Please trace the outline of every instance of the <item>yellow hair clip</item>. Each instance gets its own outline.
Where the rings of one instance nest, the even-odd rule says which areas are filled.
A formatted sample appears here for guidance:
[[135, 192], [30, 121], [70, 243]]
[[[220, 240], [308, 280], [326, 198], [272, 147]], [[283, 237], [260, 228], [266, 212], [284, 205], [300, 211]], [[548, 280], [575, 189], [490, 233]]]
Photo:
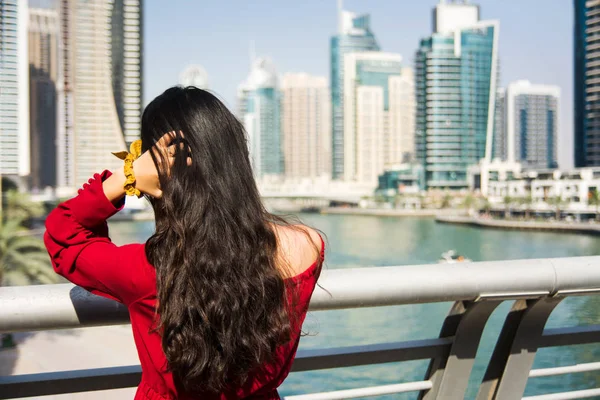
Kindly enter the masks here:
[[112, 154], [124, 161], [124, 172], [126, 179], [124, 186], [125, 191], [127, 196], [137, 196], [138, 198], [142, 196], [141, 192], [135, 186], [136, 179], [133, 170], [133, 162], [141, 156], [142, 143], [141, 139], [136, 141], [132, 142], [130, 146], [130, 151], [113, 152]]

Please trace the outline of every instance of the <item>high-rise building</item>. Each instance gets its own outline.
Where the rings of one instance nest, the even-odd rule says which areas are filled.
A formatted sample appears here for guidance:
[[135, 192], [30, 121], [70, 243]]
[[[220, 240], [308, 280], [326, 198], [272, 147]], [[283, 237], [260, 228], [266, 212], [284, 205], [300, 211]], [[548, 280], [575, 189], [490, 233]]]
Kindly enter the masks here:
[[600, 65], [597, 61], [600, 56], [600, 0], [574, 0], [574, 134], [574, 157], [575, 167], [600, 166], [600, 82]]
[[330, 97], [326, 77], [317, 77], [302, 73], [294, 74], [290, 73], [283, 76], [281, 87], [282, 99], [281, 107], [282, 119], [281, 124], [285, 165], [285, 176], [289, 178], [315, 178], [324, 176], [331, 177], [331, 124]]
[[28, 11], [27, 2], [20, 0], [0, 0], [0, 143], [0, 175], [10, 176], [16, 179], [29, 175], [30, 168], [29, 153], [29, 74], [27, 51], [28, 46], [27, 41]]
[[370, 26], [370, 16], [366, 14], [360, 15], [339, 9], [338, 34], [331, 38], [330, 49], [332, 120], [332, 175], [334, 179], [343, 179], [345, 174], [344, 167], [345, 163], [344, 122], [344, 62], [346, 54], [355, 52], [378, 51], [379, 47]]
[[[385, 166], [402, 162], [405, 155], [409, 156], [412, 151], [411, 138], [413, 131], [412, 124], [414, 120], [414, 101], [412, 79], [412, 71], [402, 67], [402, 57], [398, 54], [378, 52], [346, 53], [344, 63], [344, 175], [343, 180], [376, 185], [378, 177], [384, 170]], [[406, 147], [402, 148], [403, 143]]]
[[120, 168], [123, 164], [110, 153], [124, 149], [127, 143], [139, 137], [141, 104], [141, 46], [142, 42], [141, 19], [142, 3], [138, 0], [60, 0], [60, 26], [58, 95], [59, 101], [58, 142], [58, 187], [75, 188], [97, 171], [107, 168]]
[[185, 87], [189, 86], [193, 86], [202, 89], [208, 89], [208, 75], [206, 71], [202, 66], [198, 65], [190, 65], [184, 69], [180, 75], [179, 80], [179, 84]]
[[557, 168], [557, 149], [560, 88], [556, 86], [544, 85], [534, 85], [527, 81], [517, 81], [510, 84], [506, 91], [506, 133], [508, 154], [507, 158], [509, 162], [518, 162], [525, 168], [539, 169], [550, 168]]
[[389, 165], [412, 162], [414, 157], [415, 147], [414, 137], [415, 133], [415, 119], [416, 113], [415, 90], [415, 81], [413, 68], [403, 66], [400, 76], [394, 75], [390, 76], [389, 83], [389, 128], [385, 137], [384, 164]]
[[484, 158], [490, 160], [492, 153], [492, 138], [495, 122], [494, 118], [497, 78], [498, 32], [500, 24], [496, 21], [479, 21], [479, 7], [463, 1], [441, 1], [434, 10], [434, 31], [430, 37], [422, 39], [416, 57], [417, 120], [415, 137], [418, 157], [424, 168], [427, 188], [464, 188], [468, 186], [467, 169]]
[[498, 88], [495, 103], [495, 117], [492, 152], [492, 160], [507, 161], [507, 140], [505, 123], [506, 119], [505, 106], [505, 88]]
[[142, 63], [143, 37], [142, 0], [111, 0], [112, 5], [111, 24], [111, 34], [110, 38], [111, 48], [112, 80], [114, 101], [122, 131], [127, 145], [140, 138], [142, 106]]
[[246, 81], [238, 87], [238, 109], [239, 117], [243, 122], [248, 135], [248, 142], [254, 175], [258, 178], [283, 175], [284, 167], [280, 123], [280, 94], [278, 90], [278, 78], [273, 62], [267, 58], [259, 58], [254, 61], [249, 75]]
[[35, 189], [42, 189], [46, 187], [55, 187], [57, 183], [56, 171], [57, 167], [56, 135], [57, 127], [57, 98], [56, 85], [58, 74], [58, 15], [56, 11], [51, 9], [37, 9], [29, 8], [29, 33], [28, 42], [30, 90], [30, 155], [31, 166], [30, 173], [30, 186]]

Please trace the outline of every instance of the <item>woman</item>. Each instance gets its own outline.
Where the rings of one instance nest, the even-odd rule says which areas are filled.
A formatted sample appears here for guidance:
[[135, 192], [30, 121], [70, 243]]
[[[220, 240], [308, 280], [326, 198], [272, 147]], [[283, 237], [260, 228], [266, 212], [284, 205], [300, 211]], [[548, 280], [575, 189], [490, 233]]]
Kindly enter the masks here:
[[[241, 124], [216, 97], [201, 89], [173, 87], [149, 103], [142, 117], [141, 154], [133, 163], [133, 177], [126, 169], [97, 174], [80, 190], [78, 196], [61, 204], [47, 217], [45, 242], [57, 273], [96, 294], [122, 302], [129, 309], [134, 337], [142, 367], [142, 379], [134, 399], [278, 399], [277, 389], [289, 372], [297, 349], [301, 328], [323, 261], [324, 244], [318, 233], [305, 226], [291, 225], [267, 212], [262, 205], [252, 173], [244, 130]], [[154, 208], [156, 230], [146, 243], [115, 246], [109, 239], [106, 220], [123, 206], [126, 191], [145, 194]]]

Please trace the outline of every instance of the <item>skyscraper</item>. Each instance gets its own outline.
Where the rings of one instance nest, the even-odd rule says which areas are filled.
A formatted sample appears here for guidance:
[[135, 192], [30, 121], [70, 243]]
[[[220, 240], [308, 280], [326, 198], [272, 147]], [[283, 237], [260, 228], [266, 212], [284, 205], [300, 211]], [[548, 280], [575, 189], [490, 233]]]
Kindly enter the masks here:
[[600, 76], [600, 64], [596, 61], [600, 56], [600, 1], [574, 0], [574, 127], [574, 157], [575, 167], [600, 166], [600, 96], [598, 80]]
[[323, 176], [331, 177], [331, 107], [329, 91], [326, 78], [301, 73], [284, 75], [281, 86], [282, 98], [282, 105], [281, 103], [283, 146], [285, 165], [285, 176], [291, 178], [315, 178]]
[[270, 176], [281, 176], [284, 171], [284, 164], [281, 139], [280, 118], [280, 95], [278, 89], [278, 79], [274, 65], [270, 59], [264, 58], [259, 58], [254, 61], [249, 75], [246, 81], [238, 87], [238, 112], [248, 134], [248, 142], [254, 175], [258, 178]]
[[540, 169], [557, 167], [557, 149], [560, 88], [556, 86], [542, 85], [534, 85], [527, 81], [517, 81], [510, 84], [506, 91], [506, 132], [508, 153], [507, 157], [509, 162], [520, 162], [524, 168], [531, 168]]
[[122, 131], [127, 145], [140, 138], [142, 103], [143, 92], [142, 87], [143, 35], [142, 0], [111, 0], [112, 6], [110, 43], [111, 47], [112, 79], [114, 101]]
[[58, 15], [55, 10], [47, 9], [29, 9], [29, 67], [30, 89], [30, 137], [31, 163], [30, 184], [32, 188], [41, 189], [48, 187], [55, 187], [57, 183], [56, 171], [57, 167], [56, 135], [57, 125], [57, 99], [56, 84], [58, 76]]
[[479, 21], [479, 6], [469, 4], [465, 1], [442, 1], [434, 10], [434, 31], [431, 36], [422, 40], [416, 58], [417, 125], [416, 130], [417, 155], [425, 170], [427, 188], [467, 188], [467, 168], [484, 158], [491, 159], [497, 77], [498, 31], [500, 24], [496, 21]]
[[202, 66], [198, 65], [190, 65], [183, 70], [180, 75], [179, 80], [179, 84], [185, 87], [189, 86], [193, 86], [202, 89], [208, 89], [208, 75], [206, 71]]
[[30, 170], [29, 151], [29, 73], [27, 51], [27, 42], [28, 10], [26, 1], [18, 0], [0, 0], [0, 143], [0, 174], [17, 178], [28, 176]]
[[97, 171], [107, 168], [120, 168], [123, 164], [110, 153], [125, 148], [126, 143], [139, 137], [141, 102], [141, 4], [139, 0], [92, 0], [88, 1], [60, 0], [60, 45], [58, 94], [59, 102], [58, 157], [59, 161], [58, 176], [58, 187], [75, 188]]
[[414, 104], [412, 89], [412, 71], [402, 67], [402, 57], [398, 54], [378, 52], [346, 53], [344, 63], [344, 175], [343, 180], [376, 185], [378, 177], [384, 170], [384, 166], [403, 162], [403, 155], [412, 151], [412, 146], [403, 149], [401, 145], [407, 143], [406, 137], [412, 134], [411, 120], [413, 120]]
[[414, 137], [415, 133], [415, 116], [416, 110], [414, 72], [411, 67], [403, 67], [400, 76], [394, 75], [390, 76], [389, 83], [389, 126], [388, 133], [385, 138], [384, 163], [388, 165], [404, 163], [413, 161], [415, 149]]
[[332, 175], [334, 179], [342, 179], [345, 173], [344, 168], [345, 161], [344, 156], [345, 147], [344, 138], [344, 68], [344, 56], [349, 53], [354, 52], [377, 51], [379, 47], [370, 26], [370, 16], [366, 14], [358, 15], [339, 8], [338, 34], [332, 37], [330, 42], [331, 78], [332, 126]]
[[498, 88], [495, 103], [495, 118], [493, 138], [492, 155], [491, 159], [494, 160], [507, 161], [507, 155], [508, 151], [507, 146], [507, 141], [505, 104], [505, 88]]

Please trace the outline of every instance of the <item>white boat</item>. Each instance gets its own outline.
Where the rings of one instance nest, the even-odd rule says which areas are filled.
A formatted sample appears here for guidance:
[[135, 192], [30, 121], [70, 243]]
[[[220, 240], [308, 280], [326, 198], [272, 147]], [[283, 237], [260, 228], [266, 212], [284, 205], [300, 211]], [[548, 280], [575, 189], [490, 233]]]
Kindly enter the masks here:
[[468, 262], [473, 261], [461, 255], [458, 255], [454, 250], [450, 250], [448, 251], [443, 253], [440, 258], [439, 263], [453, 264], [457, 263]]

